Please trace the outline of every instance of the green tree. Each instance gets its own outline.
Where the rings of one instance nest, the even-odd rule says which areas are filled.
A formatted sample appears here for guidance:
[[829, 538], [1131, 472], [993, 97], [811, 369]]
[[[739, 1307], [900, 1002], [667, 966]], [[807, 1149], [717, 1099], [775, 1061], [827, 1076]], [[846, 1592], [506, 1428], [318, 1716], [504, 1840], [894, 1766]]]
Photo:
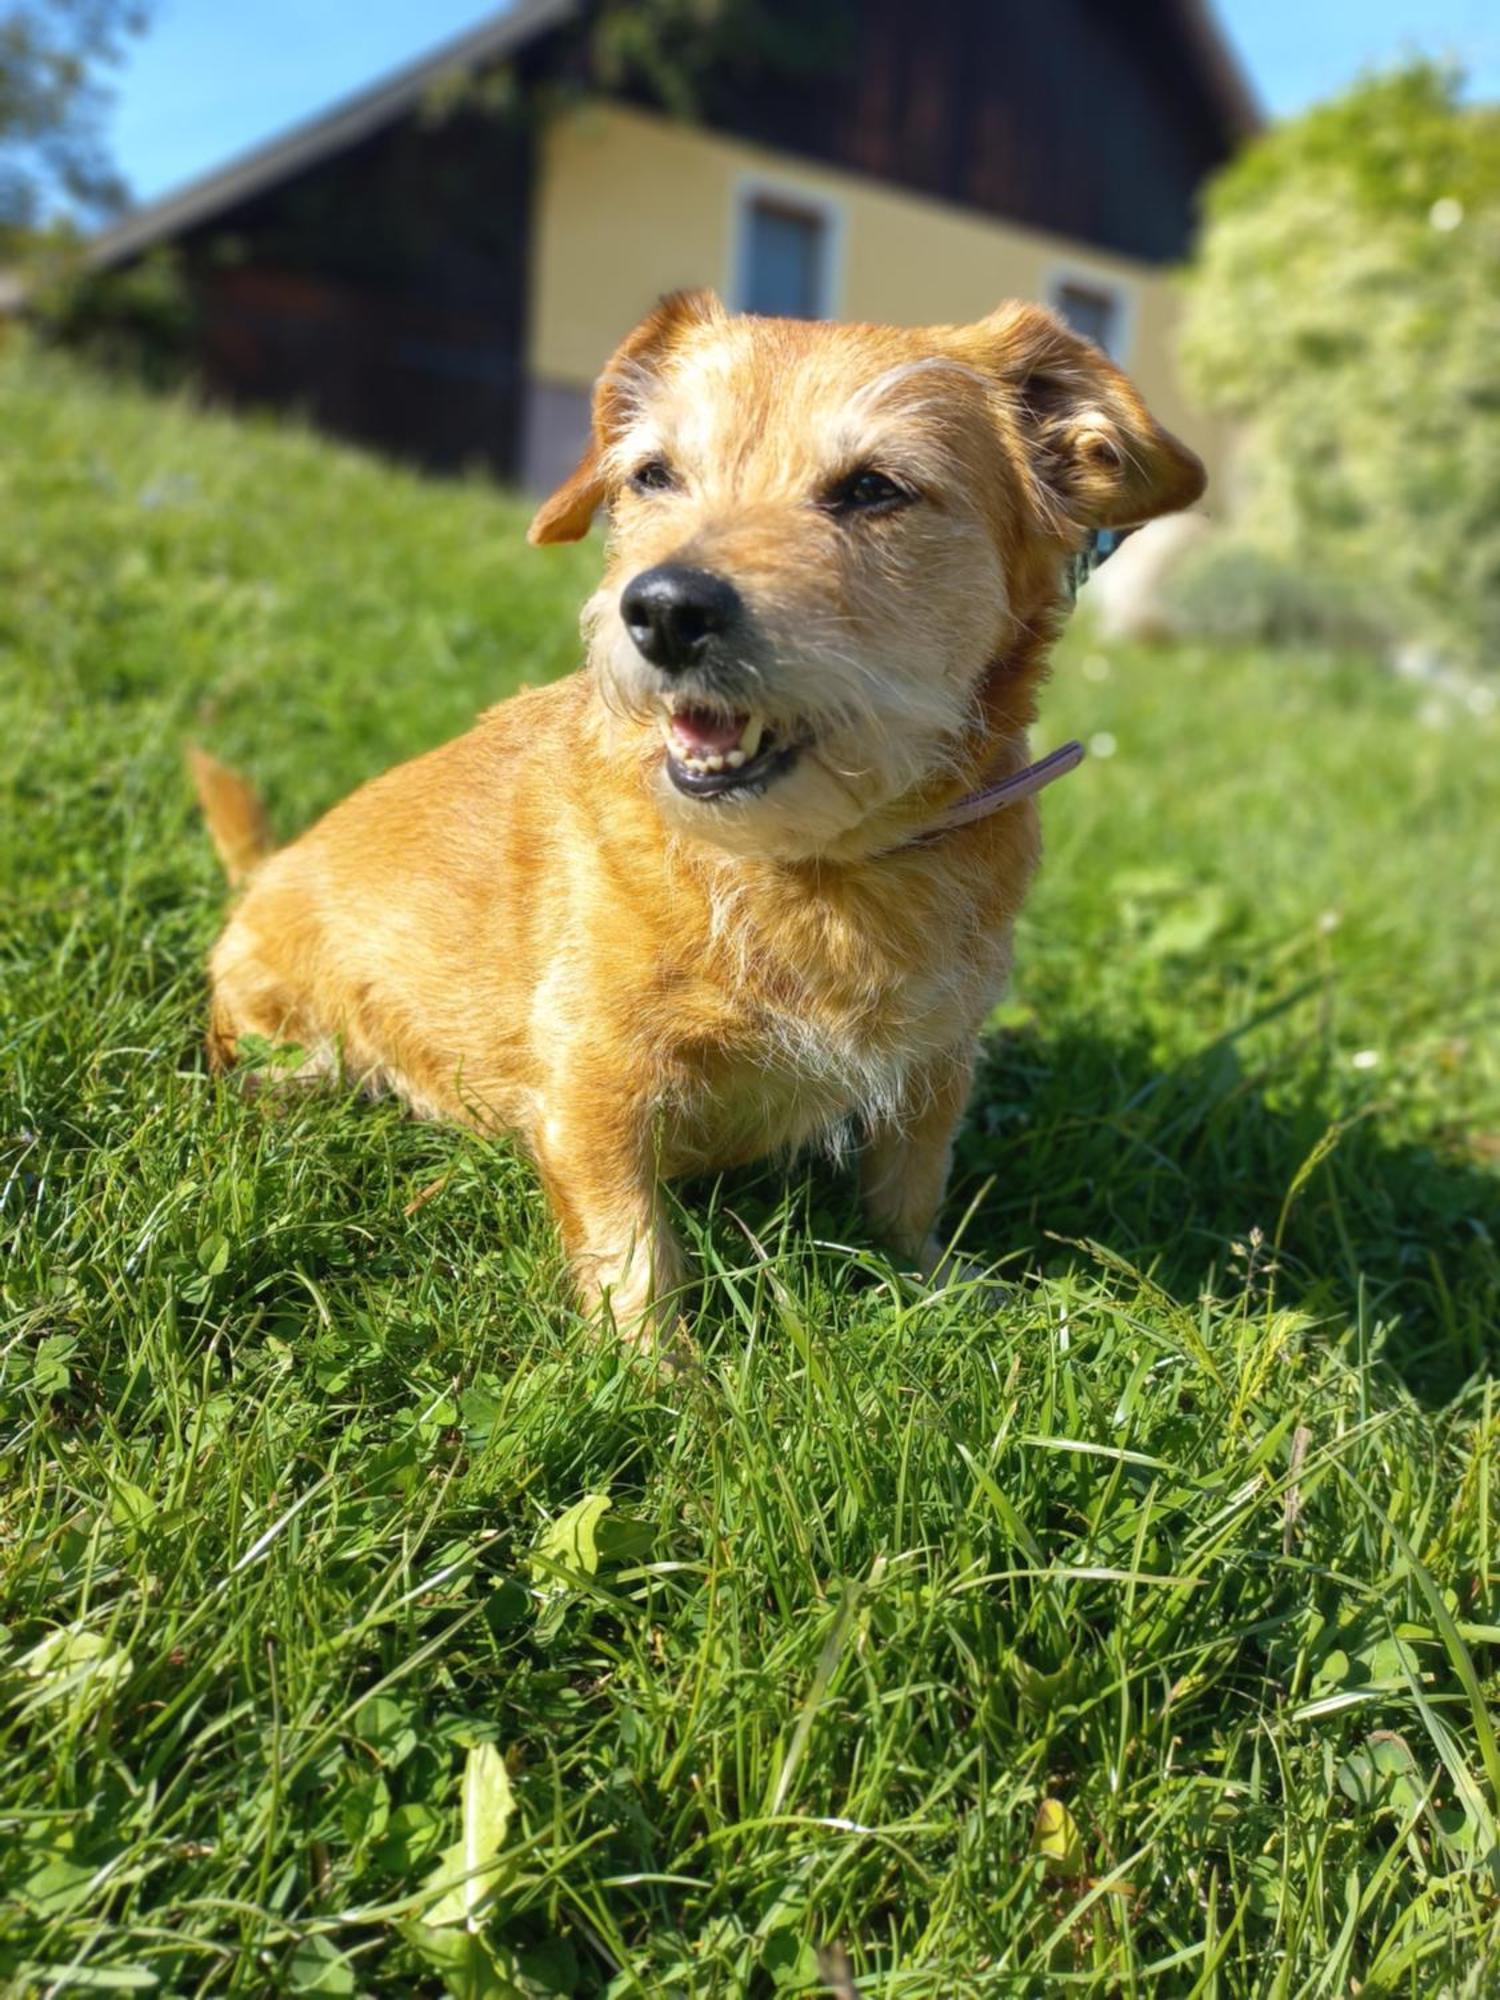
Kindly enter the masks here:
[[853, 0], [588, 0], [557, 41], [550, 74], [541, 85], [522, 90], [512, 63], [480, 71], [459, 70], [440, 80], [429, 93], [428, 114], [439, 117], [479, 106], [512, 117], [545, 119], [561, 107], [600, 91], [632, 94], [690, 122], [768, 80], [808, 84], [836, 75], [852, 54], [855, 20]]
[[1242, 437], [1246, 534], [1265, 551], [1361, 593], [1394, 632], [1476, 665], [1500, 659], [1500, 111], [1462, 104], [1455, 76], [1423, 64], [1363, 81], [1344, 95], [1264, 134], [1210, 188], [1201, 245], [1190, 276], [1183, 353], [1191, 383], [1205, 404], [1236, 421]]
[[809, 79], [834, 68], [848, 52], [853, 22], [849, 0], [713, 0], [596, 0], [583, 33], [589, 70], [596, 81], [610, 90], [632, 85], [679, 117], [694, 118], [703, 110], [702, 84], [716, 75], [729, 86], [771, 74], [788, 80]]
[[100, 78], [120, 61], [128, 37], [144, 28], [146, 9], [140, 0], [15, 0], [0, 9], [0, 255], [11, 253], [64, 209], [88, 221], [107, 213], [123, 200], [123, 189], [111, 165], [100, 127], [109, 100]]

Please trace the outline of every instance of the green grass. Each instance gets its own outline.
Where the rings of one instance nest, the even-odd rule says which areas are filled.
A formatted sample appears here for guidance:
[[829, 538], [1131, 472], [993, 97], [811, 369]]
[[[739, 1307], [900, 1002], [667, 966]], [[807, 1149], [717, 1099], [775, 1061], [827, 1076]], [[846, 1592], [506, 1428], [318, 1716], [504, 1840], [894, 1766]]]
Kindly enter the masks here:
[[[903, 1291], [832, 1173], [757, 1174], [683, 1191], [683, 1225], [703, 1259], [702, 1371], [658, 1381], [578, 1320], [532, 1173], [512, 1152], [338, 1096], [248, 1099], [202, 1065], [203, 963], [224, 899], [178, 763], [190, 735], [253, 771], [289, 832], [367, 773], [441, 738], [518, 682], [566, 671], [597, 550], [527, 552], [521, 509], [482, 487], [429, 486], [304, 437], [122, 395], [13, 351], [0, 366], [0, 1190], [0, 1984], [21, 1992], [752, 1995], [819, 1990], [843, 1951], [865, 1997], [986, 1994], [1451, 1995], [1500, 1991], [1499, 1759], [1484, 1703], [1500, 1689], [1500, 1414], [1495, 1393], [1500, 1086], [1494, 1001], [1499, 724], [1333, 658], [1066, 650], [1039, 740], [1108, 733], [1118, 747], [1046, 798], [1049, 853], [961, 1155], [949, 1224], [1011, 1274], [1011, 1303]], [[460, 1830], [469, 1773], [472, 1929], [424, 1893]], [[1071, 1816], [1038, 1852], [1045, 1800]]]

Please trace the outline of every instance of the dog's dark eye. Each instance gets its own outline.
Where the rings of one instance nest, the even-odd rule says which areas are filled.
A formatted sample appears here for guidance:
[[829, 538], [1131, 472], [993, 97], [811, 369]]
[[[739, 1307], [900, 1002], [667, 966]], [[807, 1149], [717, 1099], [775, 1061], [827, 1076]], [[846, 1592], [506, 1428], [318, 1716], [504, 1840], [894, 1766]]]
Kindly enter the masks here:
[[640, 493], [656, 493], [672, 490], [677, 482], [671, 467], [664, 458], [655, 458], [647, 461], [630, 474], [627, 482], [633, 491]]
[[885, 514], [911, 504], [916, 495], [890, 477], [872, 468], [862, 468], [845, 477], [828, 493], [826, 505], [836, 514]]

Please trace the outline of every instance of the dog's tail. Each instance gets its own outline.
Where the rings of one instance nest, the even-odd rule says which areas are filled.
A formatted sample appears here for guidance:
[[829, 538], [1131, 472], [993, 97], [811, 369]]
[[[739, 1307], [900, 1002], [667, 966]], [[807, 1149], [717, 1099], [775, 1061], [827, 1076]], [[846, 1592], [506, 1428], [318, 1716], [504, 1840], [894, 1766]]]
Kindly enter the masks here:
[[189, 745], [184, 755], [214, 846], [231, 886], [239, 886], [256, 866], [274, 850], [274, 842], [261, 801], [246, 780], [197, 746]]

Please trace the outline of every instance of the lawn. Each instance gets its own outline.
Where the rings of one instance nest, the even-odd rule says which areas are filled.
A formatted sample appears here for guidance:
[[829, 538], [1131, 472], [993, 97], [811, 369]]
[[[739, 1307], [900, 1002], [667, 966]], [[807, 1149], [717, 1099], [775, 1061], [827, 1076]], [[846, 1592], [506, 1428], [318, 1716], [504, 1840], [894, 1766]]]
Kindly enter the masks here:
[[820, 1991], [941, 2000], [974, 1994], [1476, 1995], [1500, 1988], [1500, 1754], [1487, 1707], [1500, 1689], [1500, 1178], [1500, 1039], [1496, 1033], [1500, 717], [1334, 657], [1065, 647], [1038, 746], [1082, 734], [1097, 755], [1044, 803], [1049, 847], [962, 1150], [947, 1226], [1010, 1276], [1008, 1304], [972, 1288], [923, 1297], [863, 1234], [847, 1179], [816, 1165], [683, 1189], [683, 1226], [704, 1260], [699, 1369], [661, 1379], [579, 1320], [533, 1174], [519, 1155], [337, 1094], [248, 1098], [203, 1065], [204, 961], [225, 897], [179, 765], [191, 736], [255, 773], [284, 832], [517, 685], [568, 671], [598, 550], [528, 551], [522, 508], [481, 484], [430, 485], [301, 434], [110, 391], [12, 348], [0, 368], [0, 1977], [17, 1993], [727, 1996]]

